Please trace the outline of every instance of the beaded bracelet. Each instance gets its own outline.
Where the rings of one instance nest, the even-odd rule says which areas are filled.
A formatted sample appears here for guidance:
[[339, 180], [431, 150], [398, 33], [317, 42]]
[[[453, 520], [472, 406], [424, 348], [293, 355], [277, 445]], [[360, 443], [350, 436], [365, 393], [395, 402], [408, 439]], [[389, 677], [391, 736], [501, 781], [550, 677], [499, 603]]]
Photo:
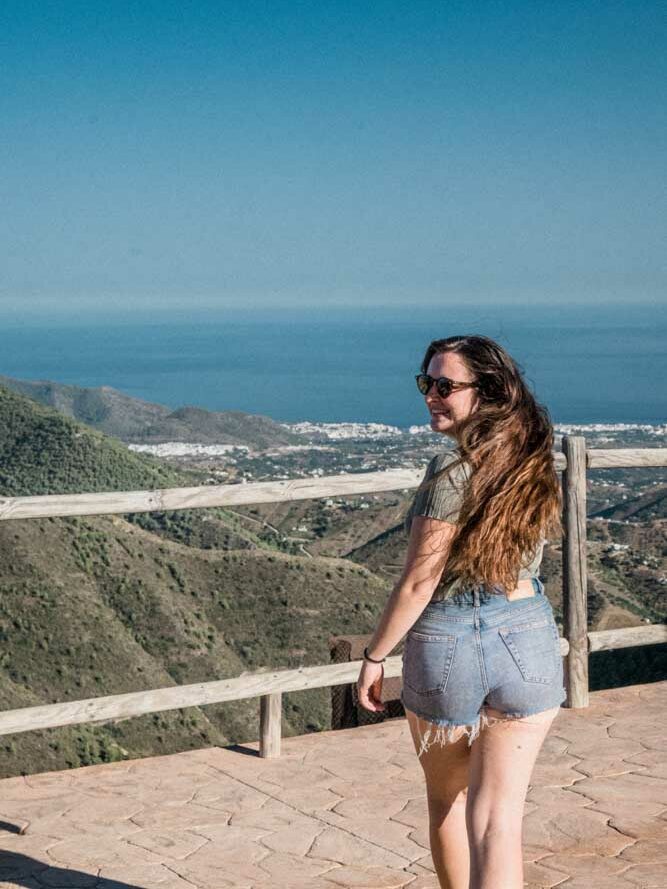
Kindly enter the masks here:
[[373, 663], [383, 663], [386, 659], [386, 657], [380, 660], [376, 660], [370, 657], [368, 653], [368, 648], [367, 645], [364, 649], [364, 654], [363, 652], [364, 659], [365, 659]]

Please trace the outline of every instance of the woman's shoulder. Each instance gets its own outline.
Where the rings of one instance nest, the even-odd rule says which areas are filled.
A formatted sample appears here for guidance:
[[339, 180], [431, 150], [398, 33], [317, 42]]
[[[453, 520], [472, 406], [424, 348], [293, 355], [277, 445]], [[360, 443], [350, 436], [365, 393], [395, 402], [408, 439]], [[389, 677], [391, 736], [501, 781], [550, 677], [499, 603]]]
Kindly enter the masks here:
[[405, 528], [409, 530], [413, 516], [418, 515], [441, 519], [455, 524], [463, 501], [465, 485], [468, 478], [469, 468], [465, 465], [458, 465], [458, 455], [450, 451], [434, 455], [428, 465], [424, 477], [415, 494], [406, 519]]
[[472, 473], [471, 465], [466, 461], [461, 459], [461, 455], [454, 451], [445, 451], [434, 456], [427, 467], [427, 475], [432, 476], [441, 473], [445, 477], [454, 482], [465, 482], [469, 480]]

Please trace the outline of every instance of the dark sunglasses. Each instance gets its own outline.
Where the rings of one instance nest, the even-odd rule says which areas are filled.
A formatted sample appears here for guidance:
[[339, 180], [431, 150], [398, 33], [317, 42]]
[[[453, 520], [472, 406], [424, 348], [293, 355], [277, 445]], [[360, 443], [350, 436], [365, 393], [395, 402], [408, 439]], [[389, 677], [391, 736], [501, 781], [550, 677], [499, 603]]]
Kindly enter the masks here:
[[477, 388], [477, 382], [470, 382], [472, 383], [454, 381], [446, 377], [434, 378], [429, 375], [424, 373], [420, 373], [415, 377], [419, 391], [422, 395], [426, 395], [430, 390], [434, 382], [439, 396], [445, 398], [454, 391], [470, 387]]

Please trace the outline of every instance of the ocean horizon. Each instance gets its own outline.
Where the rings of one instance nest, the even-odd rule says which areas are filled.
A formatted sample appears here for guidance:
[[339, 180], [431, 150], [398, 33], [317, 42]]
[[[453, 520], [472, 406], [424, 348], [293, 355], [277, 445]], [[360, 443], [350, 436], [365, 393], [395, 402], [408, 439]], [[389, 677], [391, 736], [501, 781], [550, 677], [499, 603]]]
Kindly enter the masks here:
[[171, 312], [104, 317], [7, 319], [0, 329], [2, 349], [1, 374], [21, 379], [52, 381], [86, 387], [109, 386], [138, 398], [175, 408], [186, 405], [267, 415], [280, 422], [347, 423], [378, 423], [405, 429], [427, 423], [423, 400], [413, 380], [430, 340], [460, 333], [479, 333], [492, 337], [505, 347], [524, 370], [526, 381], [555, 424], [664, 424], [667, 419], [667, 306], [616, 305], [608, 306], [530, 306], [425, 307], [318, 310], [293, 309], [208, 311], [190, 314]]

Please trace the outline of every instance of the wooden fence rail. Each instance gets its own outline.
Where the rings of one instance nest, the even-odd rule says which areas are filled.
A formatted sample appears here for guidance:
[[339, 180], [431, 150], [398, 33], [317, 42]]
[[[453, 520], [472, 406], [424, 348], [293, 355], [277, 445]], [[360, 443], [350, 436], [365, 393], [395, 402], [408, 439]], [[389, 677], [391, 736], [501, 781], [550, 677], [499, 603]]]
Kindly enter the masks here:
[[[0, 735], [46, 728], [127, 718], [167, 710], [260, 697], [260, 756], [278, 756], [280, 752], [282, 693], [356, 682], [362, 661], [284, 670], [255, 672], [228, 679], [18, 709], [0, 712]], [[564, 638], [560, 639], [561, 653], [566, 659], [567, 708], [588, 706], [588, 653], [630, 646], [667, 642], [667, 625], [652, 625], [593, 632], [587, 632], [586, 539], [586, 468], [653, 467], [667, 466], [667, 448], [643, 449], [587, 450], [583, 436], [562, 436], [562, 452], [554, 454], [556, 469], [562, 472], [564, 521], [563, 568]], [[415, 487], [424, 473], [422, 469], [344, 475], [291, 481], [113, 493], [0, 498], [0, 521], [43, 517], [118, 514], [276, 502], [378, 492]], [[385, 678], [401, 676], [403, 658], [394, 655], [385, 661]]]
[[[198, 508], [234, 506], [383, 492], [416, 487], [423, 476], [423, 469], [406, 469], [270, 482], [204, 486], [143, 491], [65, 494], [0, 498], [0, 520], [136, 513]], [[609, 450], [595, 449], [586, 452], [586, 467], [599, 469], [637, 467], [659, 467], [667, 465], [667, 449], [627, 449]], [[566, 457], [563, 452], [553, 452], [557, 471], [566, 470]], [[563, 441], [572, 440], [577, 437], [563, 436]]]

